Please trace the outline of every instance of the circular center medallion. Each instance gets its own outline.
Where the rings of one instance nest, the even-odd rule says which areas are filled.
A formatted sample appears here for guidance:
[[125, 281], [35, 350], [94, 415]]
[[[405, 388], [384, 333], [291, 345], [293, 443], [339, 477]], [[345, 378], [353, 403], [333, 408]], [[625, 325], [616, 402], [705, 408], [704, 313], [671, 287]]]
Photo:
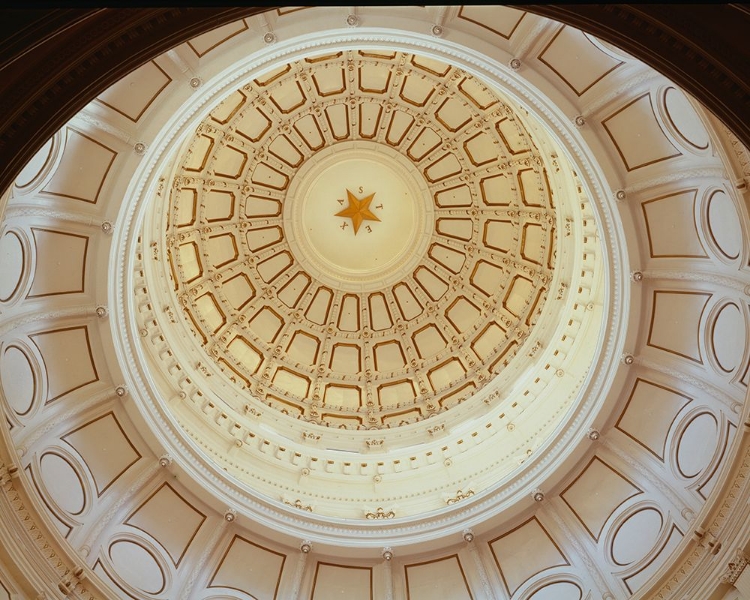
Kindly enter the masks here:
[[419, 262], [428, 244], [434, 225], [433, 204], [422, 174], [397, 152], [380, 144], [368, 142], [345, 142], [331, 147], [315, 155], [296, 173], [284, 206], [284, 219], [287, 238], [296, 258], [321, 281], [359, 291], [377, 289], [402, 278], [403, 274]]

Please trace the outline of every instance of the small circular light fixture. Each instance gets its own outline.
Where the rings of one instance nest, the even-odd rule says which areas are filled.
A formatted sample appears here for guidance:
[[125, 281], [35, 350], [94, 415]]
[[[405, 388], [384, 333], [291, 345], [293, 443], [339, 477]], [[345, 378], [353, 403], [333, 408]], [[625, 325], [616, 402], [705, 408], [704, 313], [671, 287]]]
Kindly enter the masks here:
[[272, 32], [268, 32], [264, 34], [263, 39], [264, 43], [269, 44], [276, 43], [277, 39], [276, 35]]
[[514, 70], [519, 70], [521, 66], [521, 60], [517, 58], [513, 58], [509, 63], [510, 68]]

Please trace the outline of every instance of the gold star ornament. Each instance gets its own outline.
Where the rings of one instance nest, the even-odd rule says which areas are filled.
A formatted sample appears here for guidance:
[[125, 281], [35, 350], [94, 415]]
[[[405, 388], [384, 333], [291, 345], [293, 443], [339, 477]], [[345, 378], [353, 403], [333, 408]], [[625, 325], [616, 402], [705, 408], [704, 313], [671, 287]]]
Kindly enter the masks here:
[[347, 189], [348, 207], [339, 212], [334, 215], [351, 219], [355, 235], [364, 221], [380, 221], [380, 219], [371, 211], [369, 207], [374, 197], [374, 193], [362, 199], [356, 198], [352, 192]]

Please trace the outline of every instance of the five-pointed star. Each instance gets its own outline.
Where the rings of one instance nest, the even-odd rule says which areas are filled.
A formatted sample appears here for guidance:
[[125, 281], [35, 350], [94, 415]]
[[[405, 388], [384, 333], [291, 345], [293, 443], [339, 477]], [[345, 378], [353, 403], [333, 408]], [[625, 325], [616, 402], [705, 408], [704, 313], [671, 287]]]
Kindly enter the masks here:
[[364, 220], [377, 221], [381, 221], [378, 217], [370, 211], [369, 206], [374, 197], [374, 193], [362, 199], [357, 199], [347, 188], [347, 195], [349, 204], [347, 208], [335, 214], [335, 216], [347, 217], [351, 219], [354, 229], [355, 236]]

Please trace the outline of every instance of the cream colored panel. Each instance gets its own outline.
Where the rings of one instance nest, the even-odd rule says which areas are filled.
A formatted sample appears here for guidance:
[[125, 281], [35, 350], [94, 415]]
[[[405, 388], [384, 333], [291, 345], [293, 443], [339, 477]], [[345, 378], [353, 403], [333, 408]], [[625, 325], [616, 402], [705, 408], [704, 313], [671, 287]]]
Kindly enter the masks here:
[[301, 331], [297, 331], [293, 336], [287, 350], [288, 355], [294, 360], [303, 364], [312, 365], [316, 363], [320, 344], [320, 339]]
[[398, 307], [404, 319], [410, 320], [416, 317], [422, 313], [423, 307], [410, 288], [406, 284], [400, 283], [393, 287], [393, 293]]
[[413, 74], [404, 78], [399, 94], [401, 98], [408, 103], [417, 107], [425, 106], [427, 102], [435, 91], [434, 87], [431, 80], [423, 77], [419, 77]]
[[643, 492], [615, 469], [597, 457], [594, 457], [575, 480], [559, 495], [594, 539], [598, 540], [604, 525], [617, 508], [629, 498]]
[[493, 137], [485, 133], [478, 133], [464, 143], [464, 148], [471, 162], [475, 166], [482, 166], [498, 160], [498, 152]]
[[465, 255], [463, 253], [448, 247], [441, 244], [433, 244], [429, 250], [429, 255], [433, 260], [453, 273], [459, 273], [466, 259]]
[[194, 300], [196, 309], [208, 331], [217, 332], [226, 322], [226, 317], [220, 308], [214, 296], [210, 291]]
[[293, 264], [293, 260], [290, 254], [285, 251], [261, 262], [257, 267], [258, 273], [265, 283], [271, 283], [280, 275], [285, 271]]
[[461, 164], [455, 155], [449, 153], [441, 156], [433, 162], [423, 171], [426, 178], [432, 183], [436, 183], [457, 175], [461, 173], [462, 169]]
[[354, 295], [345, 295], [341, 303], [341, 307], [338, 319], [338, 327], [343, 331], [357, 332], [360, 327], [359, 302], [359, 298]]
[[511, 596], [526, 581], [534, 575], [556, 566], [569, 564], [555, 541], [535, 516], [513, 530], [493, 540], [489, 544], [506, 588]]
[[300, 136], [308, 147], [312, 150], [317, 150], [323, 147], [325, 140], [321, 127], [316, 118], [312, 115], [308, 115], [296, 121], [294, 125], [294, 129]]
[[279, 111], [285, 114], [291, 113], [305, 103], [306, 99], [305, 94], [299, 82], [293, 79], [287, 79], [279, 86], [274, 88], [270, 95], [270, 99]]
[[438, 218], [436, 225], [437, 232], [448, 237], [463, 241], [467, 241], [472, 238], [473, 230], [473, 223], [471, 219], [467, 218]]
[[675, 193], [646, 201], [642, 205], [651, 256], [655, 258], [660, 257], [670, 258], [675, 257], [702, 258], [707, 256], [698, 235], [695, 219], [695, 205], [697, 190], [693, 189]]
[[254, 332], [262, 340], [269, 344], [274, 343], [284, 324], [284, 320], [272, 308], [265, 306], [248, 320], [252, 326]]
[[189, 242], [178, 246], [178, 260], [183, 274], [188, 284], [200, 277], [203, 273], [203, 269], [198, 248], [196, 242]]
[[287, 188], [289, 181], [289, 177], [277, 169], [265, 163], [258, 163], [252, 173], [251, 178], [252, 182], [272, 190], [283, 190]]
[[630, 171], [675, 157], [681, 154], [665, 135], [654, 113], [650, 94], [647, 93], [632, 101], [616, 111], [601, 122], [614, 145], [627, 170]]
[[617, 428], [663, 460], [666, 446], [667, 437], [678, 414], [692, 399], [672, 389], [639, 378], [636, 381], [625, 409], [616, 425]]
[[432, 301], [437, 301], [449, 290], [449, 283], [425, 267], [419, 267], [414, 274], [414, 278], [419, 284]]
[[739, 257], [743, 247], [743, 238], [740, 218], [734, 203], [724, 190], [717, 190], [711, 194], [708, 202], [707, 227], [709, 236], [716, 246], [719, 253], [729, 260], [734, 260]]
[[510, 220], [487, 220], [485, 224], [484, 235], [484, 243], [490, 248], [498, 250], [507, 253], [511, 251], [517, 241], [518, 236], [517, 229]]
[[478, 261], [470, 278], [471, 285], [483, 293], [488, 296], [493, 296], [505, 281], [505, 273], [502, 268], [492, 263], [482, 260]]
[[12, 586], [8, 583], [2, 581], [2, 573], [0, 573], [0, 599], [5, 600], [14, 600], [16, 596], [11, 596], [11, 592]]
[[327, 408], [335, 408], [347, 410], [357, 410], [361, 405], [361, 391], [359, 387], [341, 385], [329, 384], [325, 386], [324, 399], [324, 403]]
[[676, 88], [670, 86], [664, 93], [662, 104], [668, 122], [674, 130], [678, 138], [682, 140], [687, 147], [691, 147], [696, 150], [705, 150], [709, 148], [710, 140], [708, 132], [684, 93]]
[[326, 288], [321, 287], [317, 291], [305, 313], [306, 317], [311, 321], [320, 325], [324, 325], [327, 321], [331, 306], [333, 295], [332, 291]]
[[255, 107], [245, 110], [235, 126], [235, 131], [241, 136], [252, 142], [258, 142], [271, 128], [272, 122], [266, 114], [260, 108]]
[[440, 390], [446, 388], [461, 379], [466, 375], [466, 370], [461, 361], [456, 358], [452, 358], [434, 368], [428, 371], [427, 375], [431, 385], [434, 390]]
[[247, 101], [247, 95], [240, 90], [237, 90], [224, 99], [211, 113], [211, 118], [215, 121], [223, 125], [233, 118], [245, 104]]
[[415, 346], [419, 355], [423, 359], [428, 358], [436, 354], [446, 348], [447, 342], [440, 329], [433, 324], [429, 324], [414, 333], [412, 337]]
[[455, 300], [446, 312], [446, 317], [459, 333], [465, 333], [475, 324], [481, 315], [481, 310], [474, 304], [466, 298], [462, 296]]
[[414, 401], [416, 395], [414, 386], [410, 380], [403, 380], [383, 385], [378, 388], [379, 404], [385, 408], [392, 408], [401, 405], [406, 405]]
[[546, 235], [541, 225], [533, 223], [524, 223], [522, 230], [521, 253], [522, 257], [531, 262], [540, 265], [544, 262], [544, 258]]
[[250, 195], [245, 197], [245, 213], [248, 218], [259, 217], [266, 217], [279, 216], [281, 213], [281, 204], [278, 200]]
[[700, 350], [699, 335], [702, 314], [712, 294], [694, 292], [670, 291], [658, 291], [654, 291], [651, 324], [648, 340], [648, 345], [699, 363], [703, 363]]
[[294, 276], [277, 292], [278, 299], [290, 308], [295, 308], [302, 297], [309, 287], [312, 281], [310, 276], [303, 272], [299, 272]]
[[406, 364], [406, 360], [403, 349], [398, 341], [391, 341], [374, 345], [373, 350], [376, 370], [386, 372], [391, 370], [403, 368]]
[[718, 312], [711, 326], [710, 348], [713, 353], [714, 358], [720, 369], [726, 373], [733, 373], [739, 365], [744, 353], [747, 334], [747, 329], [741, 309], [734, 303], [727, 303]]
[[205, 245], [211, 257], [211, 265], [215, 268], [220, 268], [230, 263], [238, 258], [239, 254], [237, 242], [233, 234], [228, 233], [209, 237]]
[[35, 366], [29, 357], [26, 350], [12, 345], [4, 348], [0, 362], [0, 386], [6, 401], [10, 407], [17, 415], [22, 416], [29, 413], [37, 396], [39, 388]]
[[466, 104], [454, 98], [447, 98], [434, 113], [439, 122], [445, 126], [450, 132], [456, 132], [471, 122], [473, 114]]
[[348, 600], [373, 600], [372, 586], [373, 582], [372, 568], [366, 567], [345, 566], [319, 562], [316, 569], [311, 596], [311, 600], [329, 600], [341, 598]]
[[167, 551], [173, 562], [178, 565], [201, 526], [207, 517], [196, 508], [168, 484], [164, 483], [141, 504], [126, 520], [126, 524], [146, 532], [159, 542]]
[[638, 561], [654, 547], [664, 522], [662, 514], [653, 507], [637, 510], [628, 516], [620, 525], [615, 532], [612, 543], [611, 552], [611, 557], [616, 564], [624, 566]]
[[94, 479], [99, 497], [126, 471], [142, 457], [127, 436], [113, 413], [110, 412], [75, 429], [61, 438], [75, 449], [85, 462]]
[[495, 127], [507, 150], [513, 155], [520, 154], [530, 150], [529, 140], [522, 126], [518, 124], [515, 120], [509, 117], [505, 117], [496, 122]]
[[677, 527], [673, 526], [666, 542], [662, 547], [657, 555], [650, 561], [646, 567], [629, 577], [624, 578], [625, 584], [630, 592], [634, 593], [645, 584], [649, 581], [649, 580], [671, 555], [685, 535], [681, 532]]
[[28, 297], [35, 297], [84, 292], [85, 282], [86, 262], [89, 238], [85, 236], [52, 230], [32, 228], [36, 257], [34, 275]]
[[506, 39], [509, 39], [526, 13], [516, 9], [504, 6], [482, 5], [473, 5], [471, 6], [461, 6], [459, 10], [459, 18], [470, 22]]
[[485, 361], [493, 354], [496, 349], [500, 348], [505, 339], [505, 330], [495, 322], [490, 322], [475, 339], [470, 346], [481, 360]]
[[379, 292], [368, 295], [368, 301], [370, 320], [370, 326], [376, 331], [387, 329], [393, 326], [393, 322], [390, 313], [385, 296]]
[[55, 452], [48, 452], [41, 456], [39, 466], [42, 481], [49, 495], [56, 505], [70, 515], [79, 515], [85, 507], [87, 498], [80, 474], [67, 458]]
[[263, 361], [263, 353], [242, 336], [237, 336], [228, 344], [227, 348], [230, 354], [236, 359], [238, 363], [252, 374], [256, 373]]
[[473, 205], [473, 199], [471, 194], [471, 190], [468, 185], [460, 185], [462, 186], [453, 187], [435, 192], [435, 203], [439, 208], [460, 207], [467, 207]]
[[357, 374], [361, 369], [361, 360], [360, 349], [358, 346], [349, 344], [335, 344], [332, 350], [330, 364], [330, 368], [335, 371], [351, 374]]
[[109, 88], [97, 98], [100, 102], [134, 122], [138, 121], [160, 94], [172, 80], [162, 68], [154, 61], [151, 61], [121, 79]]
[[516, 275], [513, 280], [503, 301], [503, 306], [510, 312], [516, 316], [520, 316], [523, 312], [525, 305], [531, 300], [530, 296], [534, 289], [533, 282], [527, 278], [521, 275]]
[[340, 93], [346, 89], [345, 75], [343, 69], [330, 67], [332, 68], [316, 71], [313, 75], [313, 81], [319, 95], [323, 97]]
[[222, 281], [221, 288], [231, 306], [239, 311], [246, 306], [255, 296], [255, 290], [246, 274], [240, 273], [239, 275]]
[[272, 380], [274, 384], [282, 390], [300, 398], [305, 398], [308, 393], [310, 385], [310, 380], [304, 376], [284, 368], [279, 368], [276, 372]]
[[480, 190], [482, 198], [485, 204], [489, 206], [509, 206], [517, 196], [514, 182], [511, 176], [503, 173], [498, 175], [491, 176], [480, 180]]
[[209, 583], [208, 588], [227, 588], [227, 591], [235, 589], [245, 593], [258, 600], [276, 600], [280, 583], [286, 555], [266, 548], [239, 536], [235, 535], [216, 568]]
[[172, 196], [174, 205], [172, 217], [176, 227], [184, 227], [194, 225], [197, 215], [197, 207], [198, 197], [197, 190], [192, 188], [184, 188], [177, 192], [173, 192]]
[[545, 195], [545, 190], [541, 182], [540, 174], [533, 169], [521, 169], [518, 173], [517, 178], [521, 195], [522, 202], [527, 206], [534, 207], [541, 207], [547, 205], [547, 199]]
[[47, 379], [47, 403], [54, 401], [62, 396], [91, 383], [99, 380], [89, 340], [88, 328], [83, 326], [42, 332], [30, 336], [42, 355]]
[[18, 234], [11, 232], [6, 232], [0, 239], [0, 302], [5, 302], [11, 299], [19, 290], [26, 267], [26, 252]]
[[569, 87], [579, 96], [588, 90], [623, 63], [607, 54], [589, 40], [586, 34], [571, 27], [563, 26], [539, 55], [539, 60], [550, 68]]
[[248, 160], [248, 154], [236, 148], [227, 145], [220, 148], [215, 154], [213, 169], [216, 175], [233, 179], [237, 179], [243, 172]]
[[719, 437], [719, 424], [715, 416], [709, 412], [702, 412], [692, 417], [683, 428], [677, 440], [676, 465], [681, 475], [687, 479], [700, 475], [708, 465], [713, 457], [718, 447]]
[[474, 600], [471, 592], [461, 563], [457, 555], [453, 555], [445, 558], [427, 562], [408, 565], [405, 566], [405, 575], [408, 600], [434, 600], [441, 598], [456, 600]]
[[198, 57], [202, 57], [207, 53], [238, 34], [248, 29], [244, 20], [239, 20], [211, 30], [190, 40], [187, 44], [195, 53]]
[[42, 191], [65, 198], [73, 199], [91, 203], [97, 202], [106, 177], [117, 154], [114, 150], [95, 140], [70, 128], [66, 130], [66, 141], [62, 159], [50, 181], [46, 185]]
[[115, 582], [119, 579], [139, 591], [149, 595], [157, 595], [164, 591], [166, 580], [164, 568], [152, 552], [141, 544], [126, 539], [113, 542], [107, 550], [108, 557], [114, 571]]

